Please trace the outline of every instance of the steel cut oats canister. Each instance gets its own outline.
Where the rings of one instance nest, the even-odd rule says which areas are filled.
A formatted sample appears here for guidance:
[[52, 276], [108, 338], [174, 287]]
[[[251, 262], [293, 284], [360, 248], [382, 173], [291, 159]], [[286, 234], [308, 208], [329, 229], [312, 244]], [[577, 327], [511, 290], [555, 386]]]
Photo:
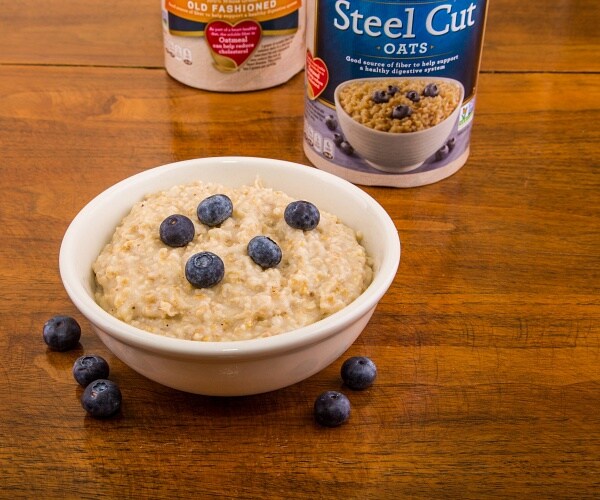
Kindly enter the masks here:
[[304, 63], [305, 8], [300, 0], [161, 0], [166, 71], [175, 79], [190, 86], [206, 90], [229, 92], [249, 91], [271, 87], [285, 82], [302, 70]]
[[487, 10], [487, 0], [409, 0], [309, 0], [307, 6], [305, 82], [304, 152], [313, 164], [357, 184], [399, 187], [414, 187], [439, 181], [455, 173], [467, 161], [475, 107], [477, 81]]

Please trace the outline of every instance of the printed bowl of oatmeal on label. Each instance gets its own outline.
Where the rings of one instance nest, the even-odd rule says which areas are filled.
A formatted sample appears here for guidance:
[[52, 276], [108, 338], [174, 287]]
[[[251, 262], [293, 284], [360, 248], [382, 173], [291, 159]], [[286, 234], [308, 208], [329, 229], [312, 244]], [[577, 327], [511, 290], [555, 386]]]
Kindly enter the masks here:
[[394, 279], [400, 260], [400, 243], [397, 231], [387, 212], [365, 192], [338, 177], [307, 166], [271, 159], [227, 157], [190, 160], [150, 169], [115, 184], [88, 203], [73, 220], [63, 238], [59, 260], [61, 278], [69, 296], [108, 348], [128, 366], [156, 382], [187, 392], [220, 396], [254, 394], [289, 386], [318, 372], [340, 357], [365, 328], [377, 304]]
[[406, 172], [416, 168], [448, 142], [457, 122], [464, 91], [462, 84], [456, 80], [445, 78], [366, 78], [350, 80], [341, 84], [336, 88], [334, 96], [339, 125], [345, 137], [357, 152], [374, 168], [388, 172]]

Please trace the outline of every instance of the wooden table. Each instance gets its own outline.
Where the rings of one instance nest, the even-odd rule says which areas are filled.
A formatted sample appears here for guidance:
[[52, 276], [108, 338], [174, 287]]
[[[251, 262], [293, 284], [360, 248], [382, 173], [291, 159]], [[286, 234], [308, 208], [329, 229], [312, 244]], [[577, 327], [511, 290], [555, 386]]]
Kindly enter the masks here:
[[[350, 422], [334, 430], [314, 424], [311, 405], [321, 390], [338, 389], [341, 360], [306, 381], [269, 394], [237, 398], [200, 397], [165, 388], [133, 372], [105, 348], [69, 300], [59, 278], [57, 260], [61, 238], [71, 219], [86, 202], [111, 184], [137, 172], [175, 160], [218, 155], [267, 156], [308, 164], [302, 149], [303, 75], [269, 91], [230, 95], [198, 91], [179, 84], [164, 73], [159, 2], [0, 0], [1, 299], [0, 304], [0, 496], [7, 498], [536, 498], [600, 498], [600, 279], [599, 236], [600, 8], [596, 0], [533, 1], [495, 0], [490, 7], [470, 160], [456, 175], [437, 184], [414, 189], [364, 188], [390, 212], [402, 239], [403, 257], [397, 277], [367, 327], [346, 355], [368, 355], [378, 364], [379, 378], [371, 390], [351, 394], [353, 413]], [[125, 397], [121, 416], [103, 422], [86, 417], [79, 403], [80, 391], [70, 374], [73, 361], [85, 351], [106, 356]], [[75, 316], [84, 326], [80, 348], [67, 354], [48, 351], [40, 335], [44, 321], [58, 312]]]

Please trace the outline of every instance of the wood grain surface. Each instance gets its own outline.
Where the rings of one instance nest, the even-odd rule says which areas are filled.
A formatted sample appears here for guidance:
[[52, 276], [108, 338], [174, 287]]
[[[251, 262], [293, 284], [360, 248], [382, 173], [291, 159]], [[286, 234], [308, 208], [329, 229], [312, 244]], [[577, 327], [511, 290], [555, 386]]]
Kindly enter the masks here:
[[[106, 349], [66, 296], [58, 271], [58, 250], [66, 227], [81, 207], [105, 188], [127, 176], [164, 163], [196, 157], [238, 155], [273, 157], [309, 164], [302, 151], [303, 74], [274, 89], [243, 94], [210, 93], [187, 88], [164, 72], [159, 2], [130, 2], [0, 0], [0, 228], [0, 497], [5, 498], [579, 498], [600, 498], [600, 154], [600, 83], [599, 42], [600, 8], [595, 0], [553, 2], [496, 0], [490, 6], [470, 160], [455, 176], [433, 185], [408, 190], [364, 187], [392, 215], [404, 248], [399, 273], [361, 336], [342, 359], [306, 381], [272, 393], [250, 397], [219, 398], [190, 395], [158, 385], [133, 372]], [[363, 354], [376, 361], [380, 375], [371, 390], [348, 393], [353, 407], [351, 421], [336, 430], [318, 427], [311, 416], [314, 399], [323, 389], [343, 389], [338, 372], [344, 357]], [[104, 355], [125, 398], [122, 413], [103, 422], [85, 416], [70, 367], [83, 352]], [[48, 351], [41, 336], [43, 322], [56, 313], [72, 314], [84, 326], [80, 347], [66, 354]]]

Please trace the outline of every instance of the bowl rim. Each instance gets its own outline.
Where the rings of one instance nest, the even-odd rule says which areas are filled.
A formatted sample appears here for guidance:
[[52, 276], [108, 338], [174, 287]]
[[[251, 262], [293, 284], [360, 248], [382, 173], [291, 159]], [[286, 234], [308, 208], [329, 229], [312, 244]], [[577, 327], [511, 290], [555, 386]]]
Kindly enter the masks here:
[[[192, 159], [169, 163], [145, 170], [124, 179], [107, 188], [85, 204], [68, 226], [61, 243], [59, 255], [59, 271], [63, 285], [71, 301], [93, 326], [126, 345], [143, 350], [179, 358], [202, 358], [206, 360], [228, 358], [240, 359], [266, 357], [280, 352], [297, 350], [322, 341], [340, 330], [348, 327], [373, 310], [396, 276], [400, 260], [401, 247], [397, 229], [390, 216], [376, 200], [360, 188], [337, 176], [310, 166], [278, 159], [240, 156], [223, 156]], [[384, 254], [372, 281], [365, 291], [345, 308], [315, 323], [293, 330], [268, 337], [234, 341], [197, 341], [168, 337], [146, 331], [123, 322], [102, 309], [87, 292], [74, 269], [78, 235], [82, 227], [89, 224], [89, 217], [103, 202], [121, 192], [127, 190], [141, 180], [150, 182], [152, 178], [164, 176], [173, 170], [197, 167], [217, 163], [236, 163], [251, 165], [258, 162], [288, 168], [337, 186], [349, 194], [367, 203], [378, 215], [387, 237]]]
[[369, 132], [376, 136], [387, 137], [400, 137], [405, 138], [410, 137], [414, 137], [431, 132], [445, 124], [454, 116], [458, 113], [462, 104], [463, 104], [465, 91], [464, 86], [460, 81], [451, 78], [443, 77], [435, 77], [429, 76], [427, 77], [400, 77], [394, 79], [401, 80], [443, 81], [459, 85], [460, 93], [459, 102], [451, 114], [439, 123], [431, 127], [425, 129], [412, 132], [393, 133], [374, 129], [354, 120], [342, 106], [339, 100], [339, 94], [343, 87], [351, 83], [362, 82], [366, 81], [387, 80], [393, 79], [395, 77], [370, 77], [347, 80], [339, 84], [334, 91], [334, 100], [336, 112], [340, 113], [352, 123], [357, 125], [361, 129]]

